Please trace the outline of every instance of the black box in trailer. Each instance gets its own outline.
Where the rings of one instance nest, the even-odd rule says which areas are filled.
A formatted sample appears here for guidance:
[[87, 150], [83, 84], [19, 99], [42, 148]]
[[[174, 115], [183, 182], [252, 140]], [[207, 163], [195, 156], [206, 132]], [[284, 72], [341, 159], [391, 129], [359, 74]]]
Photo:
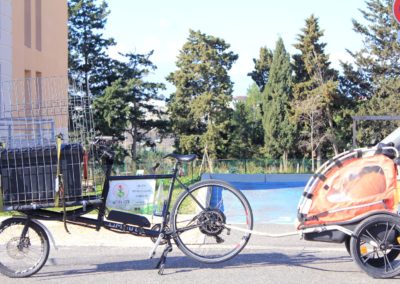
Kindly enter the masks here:
[[[57, 169], [57, 149], [55, 145], [47, 146], [30, 147], [11, 149], [5, 149], [0, 152], [0, 163], [1, 185], [4, 205], [24, 205], [34, 203], [50, 203], [54, 201], [56, 185]], [[65, 195], [66, 200], [74, 200], [78, 198], [82, 195], [81, 175], [81, 170], [83, 158], [83, 147], [79, 144], [63, 144], [61, 148], [60, 170], [63, 175]]]

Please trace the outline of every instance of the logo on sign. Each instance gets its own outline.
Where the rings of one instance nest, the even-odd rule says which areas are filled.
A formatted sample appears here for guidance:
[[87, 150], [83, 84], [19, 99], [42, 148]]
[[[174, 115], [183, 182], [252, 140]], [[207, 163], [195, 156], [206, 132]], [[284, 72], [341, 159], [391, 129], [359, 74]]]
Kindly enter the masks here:
[[129, 193], [129, 191], [127, 189], [126, 185], [122, 183], [117, 183], [113, 188], [113, 195], [114, 195], [116, 199], [126, 199], [128, 197]]

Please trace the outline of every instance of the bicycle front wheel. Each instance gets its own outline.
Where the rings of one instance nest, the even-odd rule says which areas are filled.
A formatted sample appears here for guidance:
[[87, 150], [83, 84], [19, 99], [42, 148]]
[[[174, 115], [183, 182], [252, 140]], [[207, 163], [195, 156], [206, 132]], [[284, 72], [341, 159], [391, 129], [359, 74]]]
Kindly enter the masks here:
[[0, 272], [8, 277], [15, 278], [27, 277], [32, 275], [40, 270], [47, 260], [49, 253], [49, 241], [47, 235], [43, 229], [35, 223], [31, 222], [26, 225], [27, 220], [24, 218], [12, 218], [4, 220], [0, 225]]
[[197, 183], [189, 187], [188, 191], [184, 191], [178, 198], [172, 211], [171, 226], [175, 235], [174, 239], [179, 248], [188, 256], [198, 261], [206, 263], [216, 263], [226, 261], [237, 255], [246, 245], [251, 235], [250, 231], [253, 227], [253, 218], [251, 208], [246, 198], [241, 192], [225, 182], [214, 180], [205, 180]]

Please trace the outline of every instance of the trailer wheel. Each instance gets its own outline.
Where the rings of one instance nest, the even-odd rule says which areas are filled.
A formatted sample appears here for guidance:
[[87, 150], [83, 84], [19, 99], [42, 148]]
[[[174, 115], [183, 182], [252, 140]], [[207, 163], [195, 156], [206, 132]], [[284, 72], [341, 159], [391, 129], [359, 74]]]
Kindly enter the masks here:
[[355, 263], [365, 272], [372, 277], [377, 278], [389, 278], [394, 277], [400, 274], [400, 260], [399, 256], [400, 250], [400, 221], [399, 217], [389, 215], [381, 214], [372, 216], [362, 221], [356, 228], [354, 232], [355, 236], [350, 239], [350, 252]]

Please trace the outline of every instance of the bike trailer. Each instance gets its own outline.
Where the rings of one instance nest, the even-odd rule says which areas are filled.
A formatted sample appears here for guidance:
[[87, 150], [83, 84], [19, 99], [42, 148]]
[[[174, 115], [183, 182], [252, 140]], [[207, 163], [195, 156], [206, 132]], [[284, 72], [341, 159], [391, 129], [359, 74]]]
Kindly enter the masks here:
[[310, 179], [306, 186], [298, 207], [298, 219], [300, 223], [299, 229], [316, 226], [342, 223], [357, 219], [361, 216], [376, 211], [393, 213], [397, 212], [399, 193], [397, 187], [397, 168], [392, 158], [394, 157], [392, 150], [386, 150], [380, 146], [376, 148], [352, 150], [339, 155], [335, 157], [330, 161], [323, 165], [319, 171], [314, 175]]

